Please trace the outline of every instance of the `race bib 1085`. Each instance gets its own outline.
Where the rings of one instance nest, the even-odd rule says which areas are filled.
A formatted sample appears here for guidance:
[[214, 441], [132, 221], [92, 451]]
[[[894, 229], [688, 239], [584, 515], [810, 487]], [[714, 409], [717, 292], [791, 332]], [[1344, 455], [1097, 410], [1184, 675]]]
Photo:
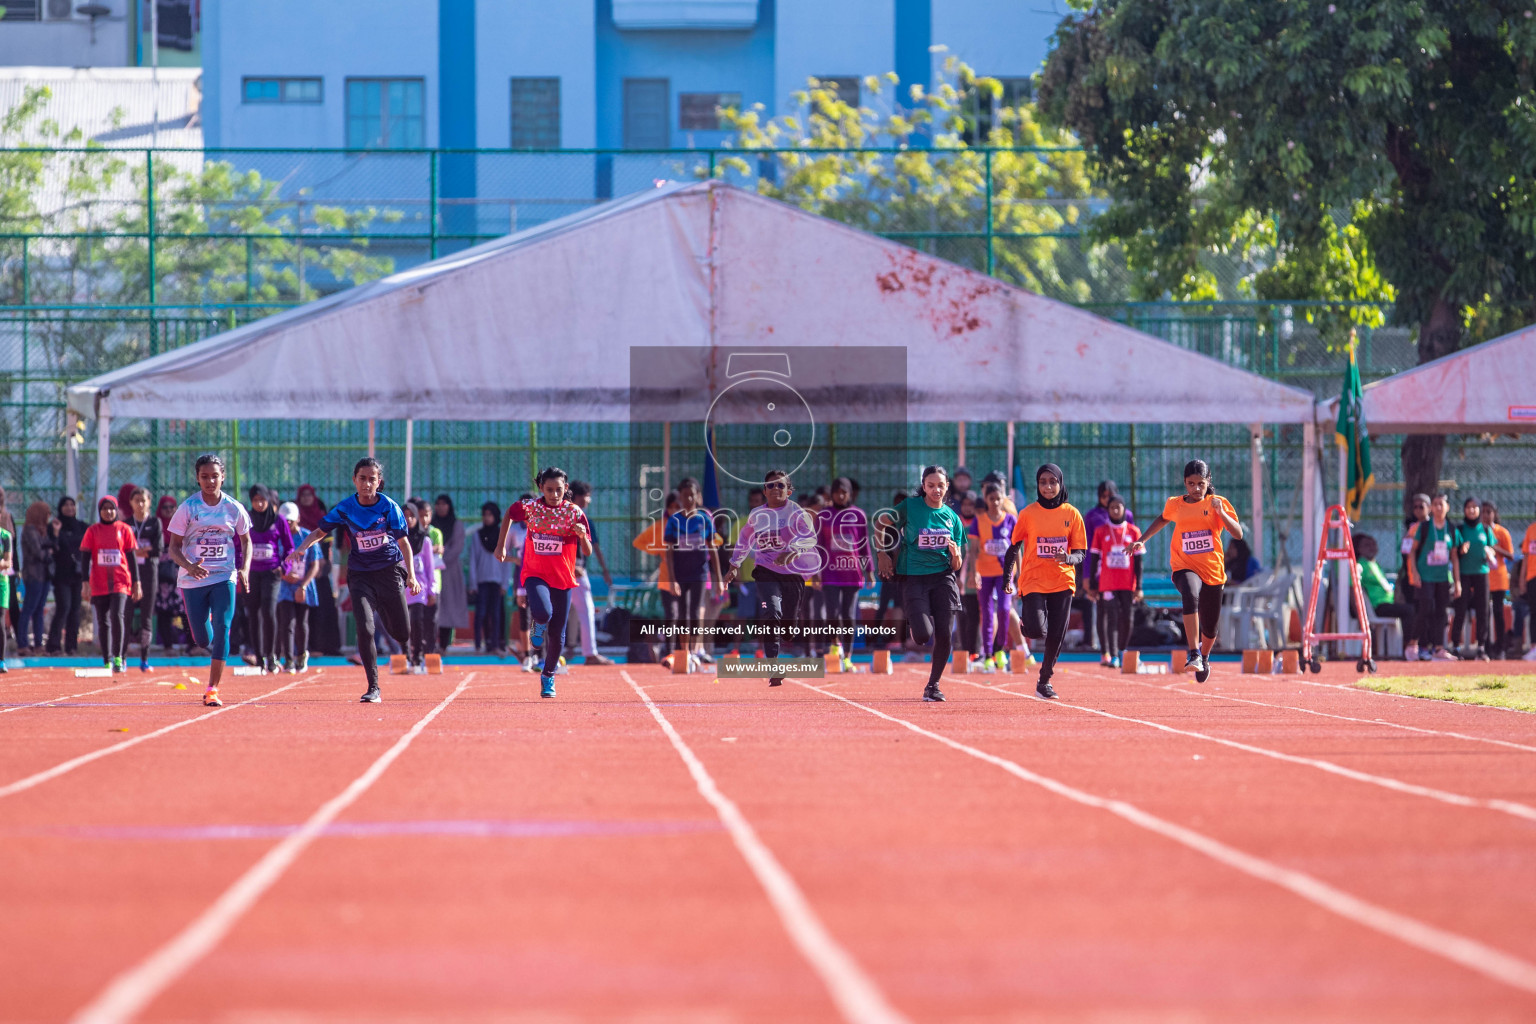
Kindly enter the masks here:
[[1184, 554], [1200, 554], [1214, 552], [1214, 538], [1211, 530], [1196, 530], [1194, 531], [1186, 531], [1182, 536], [1182, 550]]

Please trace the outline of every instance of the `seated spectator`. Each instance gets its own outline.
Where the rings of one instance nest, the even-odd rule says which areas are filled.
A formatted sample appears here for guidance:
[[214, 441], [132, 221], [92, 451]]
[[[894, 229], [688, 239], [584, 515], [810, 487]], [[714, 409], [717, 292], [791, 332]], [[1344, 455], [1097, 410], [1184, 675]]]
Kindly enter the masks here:
[[1405, 659], [1411, 661], [1418, 660], [1418, 643], [1414, 638], [1413, 625], [1417, 610], [1416, 606], [1392, 601], [1392, 588], [1376, 560], [1379, 553], [1379, 544], [1372, 535], [1357, 532], [1353, 539], [1361, 585], [1367, 603], [1380, 618], [1397, 618], [1402, 626], [1405, 643]]

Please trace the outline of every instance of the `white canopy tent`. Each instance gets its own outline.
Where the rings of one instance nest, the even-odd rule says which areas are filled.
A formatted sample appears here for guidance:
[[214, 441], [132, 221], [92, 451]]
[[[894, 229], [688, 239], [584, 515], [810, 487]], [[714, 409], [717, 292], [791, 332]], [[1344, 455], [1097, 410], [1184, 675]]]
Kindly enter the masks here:
[[[1366, 385], [1363, 391], [1365, 420], [1371, 432], [1388, 434], [1513, 433], [1536, 433], [1536, 324]], [[1326, 419], [1331, 421], [1337, 416], [1337, 397], [1327, 404]]]
[[[732, 345], [791, 352], [798, 347], [902, 346], [907, 350], [907, 419], [917, 421], [1173, 422], [1245, 423], [1254, 431], [1254, 497], [1260, 495], [1259, 423], [1302, 423], [1307, 437], [1304, 490], [1315, 490], [1314, 397], [1141, 332], [901, 245], [717, 181], [660, 187], [484, 244], [93, 378], [68, 390], [69, 408], [98, 422], [97, 490], [107, 493], [111, 417], [630, 421], [630, 349], [654, 346], [711, 350]], [[707, 357], [682, 383], [715, 392], [724, 386]], [[825, 419], [865, 420], [869, 412], [852, 403], [817, 413]], [[850, 352], [847, 383], [858, 386], [864, 371]]]

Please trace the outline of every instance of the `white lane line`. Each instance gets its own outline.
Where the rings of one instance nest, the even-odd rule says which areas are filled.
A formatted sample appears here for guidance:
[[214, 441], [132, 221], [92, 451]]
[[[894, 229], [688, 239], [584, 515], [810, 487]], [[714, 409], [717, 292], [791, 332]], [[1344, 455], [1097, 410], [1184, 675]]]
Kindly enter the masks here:
[[1137, 680], [1123, 679], [1118, 682], [1163, 689], [1171, 689], [1179, 693], [1302, 713], [1315, 716], [1424, 734], [1490, 744], [1536, 754], [1536, 747], [1515, 742], [1445, 730], [1414, 726], [1383, 719], [1368, 719], [1325, 712], [1303, 707], [1277, 704], [1232, 696], [1211, 690], [1193, 690], [1185, 688], [1187, 684], [1179, 683], [1169, 687], [1160, 687]]
[[713, 807], [739, 851], [767, 895], [789, 937], [814, 972], [819, 975], [844, 1019], [852, 1024], [904, 1024], [908, 1020], [890, 1005], [882, 992], [845, 949], [828, 932], [789, 873], [781, 865], [734, 802], [724, 795], [705, 767], [655, 703], [625, 669], [620, 674], [642, 700], [686, 766], [702, 797]]
[[1102, 797], [1027, 769], [1013, 761], [994, 755], [803, 681], [793, 680], [796, 684], [821, 693], [1004, 770], [1014, 776], [1081, 805], [1102, 810], [1156, 834], [1161, 835], [1257, 879], [1277, 885], [1325, 909], [1389, 937], [1524, 991], [1536, 993], [1536, 965], [1470, 938], [1437, 927], [1366, 901], [1312, 876], [1237, 849], [1207, 835], [1166, 820], [1125, 801]]
[[334, 819], [368, 790], [415, 739], [468, 685], [476, 673], [470, 671], [449, 695], [427, 713], [353, 781], [314, 812], [304, 824], [273, 847], [216, 899], [199, 917], [143, 961], [121, 974], [91, 1003], [72, 1017], [72, 1024], [118, 1024], [132, 1020], [182, 974], [221, 942], [236, 923], [283, 874]]
[[0, 715], [29, 708], [51, 705], [59, 702], [96, 694], [118, 689], [141, 682], [156, 682], [150, 678], [141, 680], [131, 680], [92, 690], [69, 695], [63, 695], [45, 700], [32, 703], [0, 708]]
[[964, 681], [970, 685], [1056, 706], [1216, 744], [1284, 762], [1306, 766], [1355, 781], [1460, 807], [1497, 811], [1530, 821], [1536, 821], [1536, 807], [1508, 800], [1478, 798], [1403, 781], [1395, 778], [1355, 770], [1329, 761], [1292, 754], [1207, 734], [1177, 728], [1153, 721], [1114, 714], [1109, 712], [1063, 701], [1048, 701], [1033, 694], [1017, 693], [1003, 687]]
[[77, 768], [192, 724], [208, 720], [218, 715], [255, 702], [269, 698], [301, 684], [318, 678], [323, 672], [317, 672], [313, 675], [304, 676], [282, 687], [237, 703], [214, 709], [146, 733], [71, 759], [53, 767], [0, 787], [0, 799], [26, 790], [63, 775]]

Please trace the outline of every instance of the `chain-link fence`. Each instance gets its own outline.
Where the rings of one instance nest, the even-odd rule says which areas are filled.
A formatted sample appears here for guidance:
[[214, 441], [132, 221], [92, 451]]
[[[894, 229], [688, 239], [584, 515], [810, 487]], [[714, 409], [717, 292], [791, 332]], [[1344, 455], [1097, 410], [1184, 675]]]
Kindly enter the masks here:
[[[304, 301], [666, 181], [719, 177], [1095, 312], [1245, 369], [1328, 396], [1336, 394], [1344, 366], [1342, 344], [1351, 324], [1387, 323], [1385, 310], [1313, 303], [1132, 303], [1129, 276], [1117, 248], [1091, 244], [1083, 230], [1105, 201], [1088, 187], [1081, 150], [1024, 148], [1000, 150], [379, 151], [257, 150], [194, 151], [16, 150], [0, 153], [0, 479], [17, 502], [61, 494], [67, 472], [63, 387]], [[627, 467], [636, 442], [623, 427], [588, 424], [422, 422], [414, 425], [414, 490], [451, 492], [462, 510], [524, 491], [534, 466], [555, 463], [595, 483], [598, 525], [619, 534], [637, 528], [638, 484]], [[353, 422], [183, 422], [169, 409], [164, 419], [114, 423], [113, 477], [173, 493], [186, 489], [188, 455], [210, 448], [227, 453], [242, 485], [259, 480], [289, 495], [304, 481], [337, 498], [357, 453], [367, 447], [368, 424]], [[1097, 479], [1116, 478], [1145, 517], [1177, 486], [1181, 464], [1196, 453], [1214, 463], [1222, 490], [1247, 509], [1249, 449], [1246, 428], [1199, 424], [1137, 427], [1117, 424], [1111, 407], [1100, 425], [1016, 424], [1015, 461], [1027, 469], [1047, 459], [1064, 465], [1076, 497], [1086, 501]], [[955, 463], [961, 445], [957, 425], [910, 425], [902, 446], [909, 464], [897, 465], [878, 428], [849, 425], [804, 472], [811, 484], [836, 472], [860, 477], [866, 505], [912, 483], [923, 462]], [[1458, 440], [1448, 447], [1445, 474], [1462, 491], [1495, 497], [1512, 513], [1531, 506], [1528, 443], [1504, 438]], [[1299, 535], [1300, 432], [1271, 428], [1266, 439], [1266, 562], [1277, 556], [1282, 537]], [[1411, 327], [1360, 327], [1360, 364], [1368, 381], [1416, 363]], [[1395, 538], [1400, 496], [1396, 438], [1376, 448], [1377, 491], [1367, 504], [1367, 526]], [[967, 424], [965, 458], [979, 474], [1006, 467], [1006, 424]], [[673, 476], [702, 475], [704, 447], [697, 426], [674, 426], [669, 461]], [[375, 444], [387, 461], [404, 459], [404, 424], [378, 423]], [[94, 479], [89, 435], [79, 453], [78, 480]], [[636, 569], [627, 547], [610, 543], [619, 572]]]

